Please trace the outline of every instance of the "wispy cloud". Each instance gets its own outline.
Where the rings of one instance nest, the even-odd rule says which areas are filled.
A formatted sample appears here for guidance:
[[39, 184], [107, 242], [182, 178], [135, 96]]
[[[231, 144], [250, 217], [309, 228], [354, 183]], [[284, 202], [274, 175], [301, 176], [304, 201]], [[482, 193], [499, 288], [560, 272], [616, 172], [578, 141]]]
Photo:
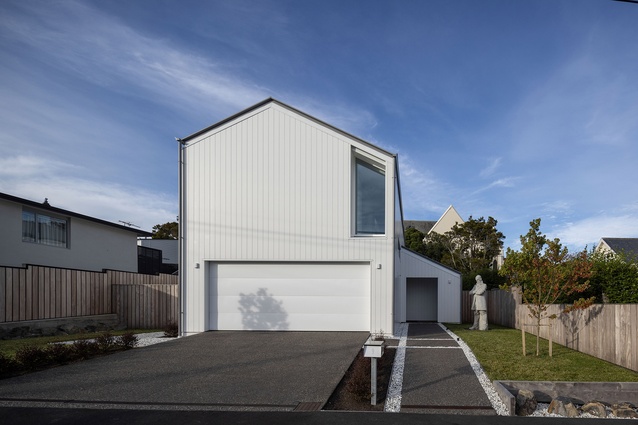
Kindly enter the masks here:
[[113, 222], [121, 220], [133, 223], [148, 231], [156, 224], [175, 220], [177, 213], [176, 206], [178, 201], [169, 195], [128, 186], [94, 181], [85, 178], [66, 175], [60, 172], [69, 167], [78, 167], [71, 164], [60, 162], [49, 162], [37, 157], [23, 156], [3, 158], [0, 162], [0, 191], [34, 201], [43, 201], [46, 197], [53, 206]]
[[547, 232], [548, 236], [560, 238], [561, 242], [565, 245], [574, 249], [583, 249], [585, 246], [592, 247], [597, 244], [601, 237], [638, 237], [638, 214], [630, 215], [608, 215], [604, 214], [590, 217], [577, 221], [568, 223], [563, 225], [555, 225], [552, 230]]
[[175, 44], [168, 39], [149, 38], [117, 20], [82, 3], [74, 2], [61, 2], [46, 8], [42, 4], [22, 3], [25, 15], [0, 18], [5, 35], [40, 52], [47, 63], [90, 83], [120, 91], [126, 86], [133, 89], [125, 94], [135, 96], [149, 96], [157, 102], [191, 109], [195, 107], [210, 109], [212, 105], [222, 105], [226, 110], [243, 108], [271, 94], [269, 90], [245, 80], [234, 66], [204, 57], [184, 46]]
[[486, 178], [494, 174], [500, 166], [502, 161], [502, 157], [498, 157], [490, 160], [489, 164], [484, 168], [480, 171], [479, 176], [483, 178]]
[[476, 190], [471, 194], [475, 195], [495, 188], [510, 188], [515, 187], [515, 182], [520, 178], [516, 177], [505, 177], [493, 181], [486, 186], [480, 188]]

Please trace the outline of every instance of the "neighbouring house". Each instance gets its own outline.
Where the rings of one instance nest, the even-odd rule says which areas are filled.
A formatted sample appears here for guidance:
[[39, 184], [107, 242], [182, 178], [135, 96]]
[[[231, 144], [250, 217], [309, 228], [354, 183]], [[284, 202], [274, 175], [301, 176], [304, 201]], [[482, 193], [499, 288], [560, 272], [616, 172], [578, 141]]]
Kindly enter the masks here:
[[151, 233], [52, 206], [46, 200], [42, 203], [32, 201], [0, 192], [0, 233], [3, 237], [0, 241], [0, 266], [23, 267], [27, 264], [92, 271], [101, 271], [105, 269], [134, 272], [138, 270], [137, 236], [151, 236]]
[[622, 254], [626, 255], [628, 260], [634, 261], [638, 261], [638, 238], [613, 238], [605, 237], [600, 239], [599, 243], [596, 247], [595, 251], [598, 252], [618, 254]]
[[189, 136], [179, 139], [180, 189], [180, 234], [181, 333], [188, 334], [211, 330], [251, 330], [360, 331], [391, 334], [400, 322], [415, 320], [422, 321], [461, 322], [461, 274], [404, 248], [403, 217], [397, 156], [274, 99], [268, 99]]
[[427, 236], [428, 234], [435, 233], [442, 235], [451, 230], [454, 225], [458, 224], [462, 224], [465, 222], [461, 217], [454, 207], [451, 204], [437, 221], [404, 220], [405, 229], [410, 227], [414, 228]]
[[156, 254], [158, 265], [153, 267], [158, 267], [160, 273], [171, 274], [178, 270], [178, 261], [179, 257], [178, 252], [178, 239], [155, 239], [147, 237], [141, 237], [137, 239], [138, 251], [146, 251], [148, 258], [152, 255], [154, 259]]

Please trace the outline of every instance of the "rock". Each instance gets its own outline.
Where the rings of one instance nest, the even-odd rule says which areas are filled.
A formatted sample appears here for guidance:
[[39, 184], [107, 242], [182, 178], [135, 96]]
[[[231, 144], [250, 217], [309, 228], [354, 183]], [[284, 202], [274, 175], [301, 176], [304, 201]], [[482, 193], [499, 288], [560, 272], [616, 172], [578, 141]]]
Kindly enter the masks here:
[[595, 401], [591, 401], [582, 406], [581, 410], [586, 413], [601, 418], [607, 418], [607, 413], [605, 407], [602, 403]]
[[614, 416], [621, 418], [638, 418], [638, 414], [635, 409], [635, 405], [631, 403], [627, 402], [619, 402], [621, 403], [616, 403], [611, 406]]
[[516, 399], [516, 415], [523, 416], [528, 416], [532, 414], [536, 409], [537, 405], [537, 401], [532, 391], [526, 390], [519, 390]]
[[559, 396], [553, 399], [550, 404], [548, 409], [548, 413], [555, 414], [565, 417], [572, 418], [580, 416], [578, 410], [573, 403], [572, 400], [566, 397]]

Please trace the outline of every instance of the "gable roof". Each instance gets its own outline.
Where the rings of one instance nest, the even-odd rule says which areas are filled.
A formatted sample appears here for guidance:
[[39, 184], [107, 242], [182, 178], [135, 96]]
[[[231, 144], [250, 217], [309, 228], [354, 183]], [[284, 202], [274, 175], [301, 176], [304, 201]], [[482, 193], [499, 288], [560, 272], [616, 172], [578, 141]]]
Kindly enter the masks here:
[[304, 112], [274, 98], [270, 97], [233, 115], [194, 133], [182, 138], [177, 138], [178, 142], [185, 143], [199, 136], [224, 125], [237, 119], [244, 115], [248, 114], [270, 103], [272, 103], [304, 117], [336, 132], [383, 153], [389, 156], [397, 158], [397, 154], [388, 151], [380, 147], [351, 134], [346, 132]]
[[48, 211], [61, 215], [77, 218], [127, 231], [132, 232], [139, 236], [152, 236], [152, 233], [126, 226], [121, 225], [100, 219], [71, 211], [51, 206], [47, 203], [40, 203], [7, 194], [0, 192], [0, 199], [4, 199], [12, 202], [17, 203], [41, 210]]
[[451, 204], [439, 219], [430, 230], [429, 233], [433, 232], [443, 234], [450, 230], [456, 224], [462, 224], [465, 222], [460, 215]]
[[634, 259], [638, 258], [638, 238], [601, 238], [601, 243], [603, 242], [613, 251], [617, 254], [624, 253], [629, 257]]
[[419, 231], [425, 235], [427, 235], [432, 228], [433, 228], [437, 221], [430, 221], [408, 220], [404, 220], [404, 228], [407, 229], [412, 227]]

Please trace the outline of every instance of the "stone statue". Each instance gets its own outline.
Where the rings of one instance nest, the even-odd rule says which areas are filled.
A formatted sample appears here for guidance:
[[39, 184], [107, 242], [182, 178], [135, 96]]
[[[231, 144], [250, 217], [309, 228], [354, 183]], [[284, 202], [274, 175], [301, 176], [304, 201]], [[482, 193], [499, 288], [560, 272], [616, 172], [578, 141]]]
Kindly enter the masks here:
[[488, 330], [487, 313], [487, 303], [485, 294], [487, 287], [483, 281], [481, 275], [476, 275], [476, 283], [470, 292], [472, 296], [472, 303], [471, 308], [474, 312], [474, 321], [473, 326], [468, 329], [472, 330], [482, 330], [480, 331]]

